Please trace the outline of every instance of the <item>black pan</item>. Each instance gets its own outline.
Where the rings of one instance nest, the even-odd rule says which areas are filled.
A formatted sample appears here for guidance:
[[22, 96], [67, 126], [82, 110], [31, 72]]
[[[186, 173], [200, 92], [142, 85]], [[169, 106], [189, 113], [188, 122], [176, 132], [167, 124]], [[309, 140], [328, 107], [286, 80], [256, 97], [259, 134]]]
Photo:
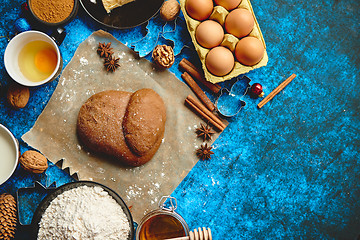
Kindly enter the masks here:
[[98, 186], [102, 188], [109, 193], [122, 208], [129, 222], [130, 228], [130, 232], [128, 240], [133, 240], [134, 234], [134, 226], [132, 217], [130, 212], [127, 206], [120, 196], [115, 192], [111, 189], [101, 184], [95, 182], [87, 181], [77, 181], [79, 182], [74, 182], [63, 185], [54, 190], [51, 194], [47, 195], [41, 202], [37, 208], [33, 216], [32, 222], [33, 236], [31, 239], [37, 239], [38, 232], [39, 228], [39, 223], [41, 219], [43, 214], [50, 204], [52, 200], [62, 193], [68, 190], [81, 186], [85, 185], [91, 187]]
[[106, 26], [111, 28], [122, 29], [131, 28], [142, 24], [146, 22], [151, 18], [158, 12], [162, 5], [164, 0], [136, 0], [120, 7], [115, 8], [108, 14], [105, 9], [103, 5], [102, 0], [80, 0], [81, 4], [87, 13], [96, 21]]

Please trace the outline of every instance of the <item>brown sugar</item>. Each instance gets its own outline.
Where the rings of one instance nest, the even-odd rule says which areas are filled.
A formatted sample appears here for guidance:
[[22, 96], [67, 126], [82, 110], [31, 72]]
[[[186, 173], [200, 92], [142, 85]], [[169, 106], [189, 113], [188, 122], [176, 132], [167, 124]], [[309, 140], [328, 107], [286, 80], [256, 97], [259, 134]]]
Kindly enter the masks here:
[[35, 16], [44, 21], [50, 23], [58, 23], [64, 21], [71, 13], [74, 7], [74, 0], [31, 0], [29, 5], [31, 9]]

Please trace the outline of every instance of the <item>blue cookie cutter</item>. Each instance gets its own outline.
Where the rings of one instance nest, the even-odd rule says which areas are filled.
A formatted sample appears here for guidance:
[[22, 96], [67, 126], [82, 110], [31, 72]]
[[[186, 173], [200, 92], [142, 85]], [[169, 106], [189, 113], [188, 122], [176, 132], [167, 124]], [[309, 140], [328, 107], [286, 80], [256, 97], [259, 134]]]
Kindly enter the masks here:
[[[179, 55], [184, 48], [190, 48], [191, 43], [191, 39], [188, 35], [187, 26], [185, 21], [183, 18], [179, 17], [172, 21], [168, 22], [164, 21], [158, 14], [148, 22], [144, 28], [145, 33], [143, 37], [139, 40], [130, 43], [130, 48], [134, 50], [141, 58], [149, 56], [157, 45], [163, 45], [163, 44], [172, 46], [174, 52], [174, 56]], [[180, 16], [182, 14], [180, 11]]]
[[56, 183], [53, 183], [48, 187], [43, 186], [40, 182], [36, 181], [35, 181], [33, 186], [31, 187], [26, 187], [17, 189], [18, 213], [19, 224], [23, 226], [30, 225], [33, 217], [33, 215], [37, 207], [43, 199], [45, 197], [53, 191], [56, 187]]
[[236, 81], [231, 85], [230, 90], [226, 88], [222, 88], [220, 94], [215, 103], [216, 110], [223, 116], [226, 117], [232, 117], [238, 114], [242, 108], [246, 105], [246, 102], [241, 100], [242, 97], [245, 96], [250, 88], [250, 85], [251, 79], [244, 75], [237, 77]]
[[[54, 165], [49, 165], [47, 172], [58, 171], [54, 168], [58, 168], [63, 171], [61, 180], [57, 182], [52, 180], [50, 176], [46, 172], [41, 179], [34, 181], [33, 186], [19, 188], [16, 193], [17, 201], [18, 219], [21, 226], [27, 226], [31, 225], [33, 215], [37, 207], [40, 203], [47, 195], [51, 193], [56, 189], [57, 185], [61, 185], [70, 181], [80, 181], [77, 173], [70, 175], [70, 167], [63, 168], [63, 158]], [[67, 178], [63, 178], [66, 174]]]

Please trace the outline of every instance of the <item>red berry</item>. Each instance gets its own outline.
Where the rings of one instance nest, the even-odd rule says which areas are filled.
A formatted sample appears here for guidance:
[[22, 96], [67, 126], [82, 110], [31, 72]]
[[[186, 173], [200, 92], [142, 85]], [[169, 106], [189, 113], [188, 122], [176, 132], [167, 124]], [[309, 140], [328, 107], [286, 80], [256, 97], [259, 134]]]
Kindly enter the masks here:
[[251, 92], [254, 96], [261, 97], [264, 95], [263, 89], [262, 85], [258, 83], [254, 83], [251, 87]]
[[22, 5], [21, 3], [21, 9], [23, 13], [25, 13], [29, 12], [29, 8], [27, 3], [25, 1]]

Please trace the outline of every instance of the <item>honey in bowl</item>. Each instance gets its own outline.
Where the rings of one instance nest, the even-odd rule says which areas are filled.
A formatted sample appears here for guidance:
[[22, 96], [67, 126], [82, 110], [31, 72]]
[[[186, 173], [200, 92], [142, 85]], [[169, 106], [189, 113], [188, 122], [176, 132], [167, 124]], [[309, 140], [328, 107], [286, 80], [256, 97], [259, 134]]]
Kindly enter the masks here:
[[159, 214], [151, 217], [144, 222], [139, 233], [139, 240], [154, 240], [167, 239], [186, 236], [186, 233], [183, 224], [175, 217], [171, 215], [165, 214]]
[[51, 76], [55, 69], [58, 61], [56, 51], [52, 45], [44, 41], [39, 40], [37, 41], [33, 41], [26, 44], [22, 49], [19, 54], [18, 59], [18, 63], [21, 73], [29, 80], [33, 82], [39, 82], [44, 80]]

